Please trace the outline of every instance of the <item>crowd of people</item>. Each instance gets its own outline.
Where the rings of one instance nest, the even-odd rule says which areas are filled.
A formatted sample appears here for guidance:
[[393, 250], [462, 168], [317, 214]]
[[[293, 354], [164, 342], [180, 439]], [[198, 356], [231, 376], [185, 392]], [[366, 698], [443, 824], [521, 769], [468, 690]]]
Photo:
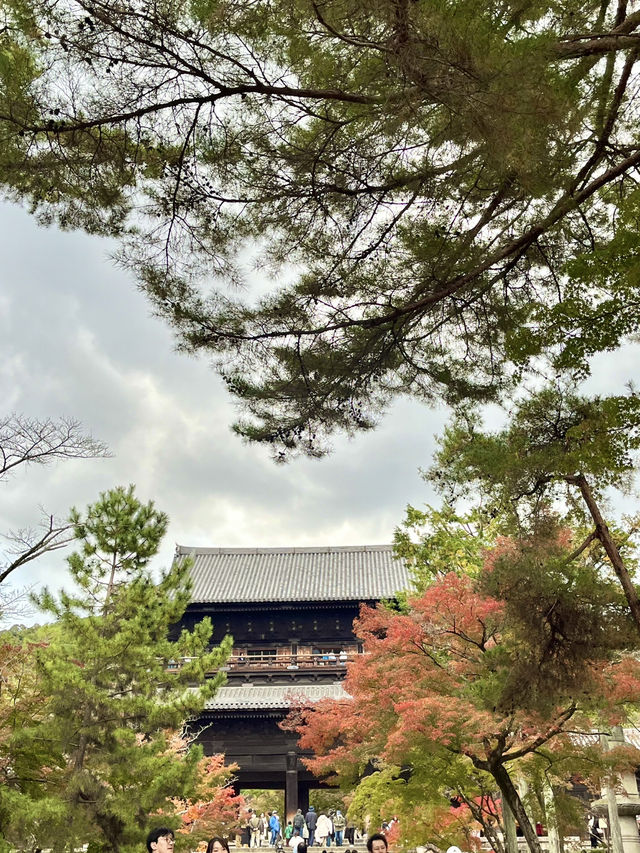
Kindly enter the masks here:
[[[249, 847], [271, 846], [283, 851], [285, 845], [292, 848], [295, 853], [307, 853], [308, 847], [316, 846], [330, 848], [332, 843], [341, 848], [345, 837], [350, 844], [354, 844], [355, 827], [348, 822], [340, 810], [316, 814], [314, 807], [311, 807], [305, 816], [299, 808], [293, 819], [287, 822], [283, 831], [277, 811], [259, 815], [250, 809], [246, 827], [249, 831]], [[153, 830], [148, 834], [146, 844], [148, 853], [173, 853], [175, 841], [174, 834], [171, 829], [161, 827]], [[388, 853], [387, 837], [382, 833], [374, 833], [367, 838], [367, 848], [370, 853]], [[205, 853], [230, 853], [228, 839], [217, 836], [209, 840]], [[347, 849], [344, 853], [358, 853], [355, 849], [351, 851]]]
[[298, 853], [305, 853], [300, 850], [301, 846], [342, 847], [344, 843], [355, 845], [356, 828], [354, 824], [348, 821], [340, 809], [317, 812], [311, 805], [305, 816], [300, 808], [292, 819], [284, 824], [276, 811], [258, 814], [249, 808], [245, 832], [241, 843], [248, 843], [250, 848], [265, 846], [293, 848]]

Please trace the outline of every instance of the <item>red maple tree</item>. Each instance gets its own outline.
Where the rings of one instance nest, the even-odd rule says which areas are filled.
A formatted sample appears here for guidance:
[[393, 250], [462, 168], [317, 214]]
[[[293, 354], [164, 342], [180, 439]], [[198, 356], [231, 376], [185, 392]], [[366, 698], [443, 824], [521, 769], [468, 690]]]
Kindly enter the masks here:
[[[363, 606], [354, 628], [366, 652], [348, 667], [345, 688], [352, 698], [340, 701], [325, 701], [302, 711], [297, 720], [301, 747], [315, 753], [307, 764], [318, 775], [357, 780], [382, 761], [395, 767], [409, 779], [414, 774], [441, 786], [450, 785], [464, 793], [469, 808], [477, 799], [478, 784], [487, 778], [512, 810], [532, 851], [540, 851], [538, 839], [513, 779], [525, 758], [557, 747], [578, 754], [582, 747], [572, 741], [569, 732], [592, 731], [595, 719], [618, 722], [625, 713], [625, 704], [640, 697], [640, 665], [631, 657], [624, 658], [598, 645], [594, 658], [565, 654], [557, 635], [552, 640], [559, 647], [551, 660], [549, 640], [544, 634], [544, 648], [528, 644], [513, 615], [512, 602], [486, 594], [487, 578], [505, 558], [516, 564], [521, 552], [505, 539], [487, 562], [482, 578], [452, 573], [438, 579], [423, 595], [409, 600], [407, 612], [398, 612], [381, 605], [374, 608]], [[553, 536], [546, 554], [549, 561], [571, 546], [570, 535]], [[516, 689], [532, 666], [544, 674], [536, 681], [536, 692]], [[561, 671], [568, 662], [576, 669], [563, 678]], [[592, 603], [593, 618], [598, 618], [597, 605]], [[549, 694], [542, 695], [546, 679]], [[446, 820], [443, 806], [439, 820]]]
[[232, 778], [237, 766], [224, 764], [224, 755], [219, 754], [202, 758], [199, 765], [200, 779], [196, 798], [179, 804], [177, 810], [183, 820], [178, 832], [193, 836], [194, 840], [207, 839], [215, 835], [228, 836], [238, 828], [239, 816], [245, 805], [244, 797], [236, 792], [232, 783]]

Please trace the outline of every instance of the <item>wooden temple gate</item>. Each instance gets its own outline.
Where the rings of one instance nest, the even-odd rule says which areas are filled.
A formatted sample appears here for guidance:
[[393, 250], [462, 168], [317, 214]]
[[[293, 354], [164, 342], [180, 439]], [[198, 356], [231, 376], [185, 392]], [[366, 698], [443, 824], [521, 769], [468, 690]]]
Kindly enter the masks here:
[[237, 788], [285, 789], [285, 820], [290, 819], [298, 808], [308, 809], [310, 789], [323, 786], [303, 765], [295, 734], [279, 728], [293, 700], [314, 702], [324, 698], [345, 698], [342, 682], [349, 661], [362, 652], [351, 627], [363, 602], [370, 604], [392, 597], [409, 583], [406, 565], [393, 557], [391, 546], [375, 546], [295, 549], [212, 549], [178, 546], [176, 560], [191, 558], [192, 600], [181, 623], [189, 628], [208, 615], [214, 627], [212, 642], [217, 643], [227, 634], [234, 636], [234, 651], [226, 666], [227, 682], [211, 700], [202, 716], [190, 724], [208, 755], [224, 752], [227, 762], [239, 765]]

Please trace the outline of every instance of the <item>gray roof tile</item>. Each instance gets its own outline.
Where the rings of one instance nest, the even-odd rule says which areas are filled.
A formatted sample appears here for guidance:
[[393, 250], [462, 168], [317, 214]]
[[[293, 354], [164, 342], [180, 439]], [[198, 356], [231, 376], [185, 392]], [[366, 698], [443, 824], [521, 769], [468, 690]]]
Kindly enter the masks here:
[[377, 600], [393, 596], [397, 592], [407, 587], [409, 580], [406, 563], [394, 558], [392, 547], [388, 545], [331, 547], [245, 549], [197, 548], [178, 545], [176, 551], [177, 561], [189, 555], [193, 560], [191, 575], [193, 581], [192, 602], [203, 603], [222, 603], [310, 601], [346, 601]]
[[[569, 737], [570, 741], [581, 747], [594, 746], [598, 745], [600, 741], [600, 737], [599, 732], [570, 732]], [[623, 730], [626, 742], [640, 751], [640, 731], [636, 728], [629, 728], [625, 727]]]
[[256, 685], [244, 684], [240, 686], [224, 686], [219, 689], [214, 697], [207, 702], [205, 709], [210, 710], [288, 709], [292, 704], [311, 703], [327, 698], [334, 699], [342, 699], [349, 698], [343, 687], [341, 681], [327, 684], [301, 685]]

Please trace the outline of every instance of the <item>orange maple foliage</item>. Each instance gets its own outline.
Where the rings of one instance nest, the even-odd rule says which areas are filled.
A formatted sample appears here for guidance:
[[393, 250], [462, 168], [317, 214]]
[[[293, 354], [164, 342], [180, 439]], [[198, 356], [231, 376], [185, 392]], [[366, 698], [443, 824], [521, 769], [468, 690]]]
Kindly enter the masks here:
[[203, 758], [199, 763], [200, 779], [196, 799], [175, 804], [182, 819], [182, 824], [178, 832], [194, 836], [194, 840], [207, 839], [215, 835], [228, 836], [238, 827], [240, 813], [245, 807], [245, 798], [235, 792], [232, 782], [233, 773], [237, 770], [237, 765], [224, 765], [224, 755], [219, 754]]
[[[437, 580], [424, 594], [409, 601], [407, 613], [363, 606], [354, 628], [366, 652], [348, 666], [345, 688], [352, 698], [338, 702], [328, 700], [299, 712], [300, 747], [315, 753], [306, 763], [319, 777], [331, 774], [352, 778], [374, 758], [399, 767], [428, 761], [431, 754], [445, 761], [447, 755], [468, 761], [469, 769], [490, 773], [522, 824], [528, 820], [509, 774], [518, 761], [542, 747], [553, 749], [556, 742], [566, 748], [566, 729], [591, 731], [595, 711], [603, 719], [618, 722], [628, 702], [640, 699], [640, 664], [634, 660], [592, 660], [585, 669], [584, 689], [578, 695], [558, 694], [544, 710], [528, 708], [503, 692], [514, 658], [527, 652], [511, 638], [503, 603], [480, 592], [477, 580], [451, 573]], [[498, 549], [503, 558], [510, 545], [506, 539]], [[536, 835], [529, 821], [528, 832]]]

